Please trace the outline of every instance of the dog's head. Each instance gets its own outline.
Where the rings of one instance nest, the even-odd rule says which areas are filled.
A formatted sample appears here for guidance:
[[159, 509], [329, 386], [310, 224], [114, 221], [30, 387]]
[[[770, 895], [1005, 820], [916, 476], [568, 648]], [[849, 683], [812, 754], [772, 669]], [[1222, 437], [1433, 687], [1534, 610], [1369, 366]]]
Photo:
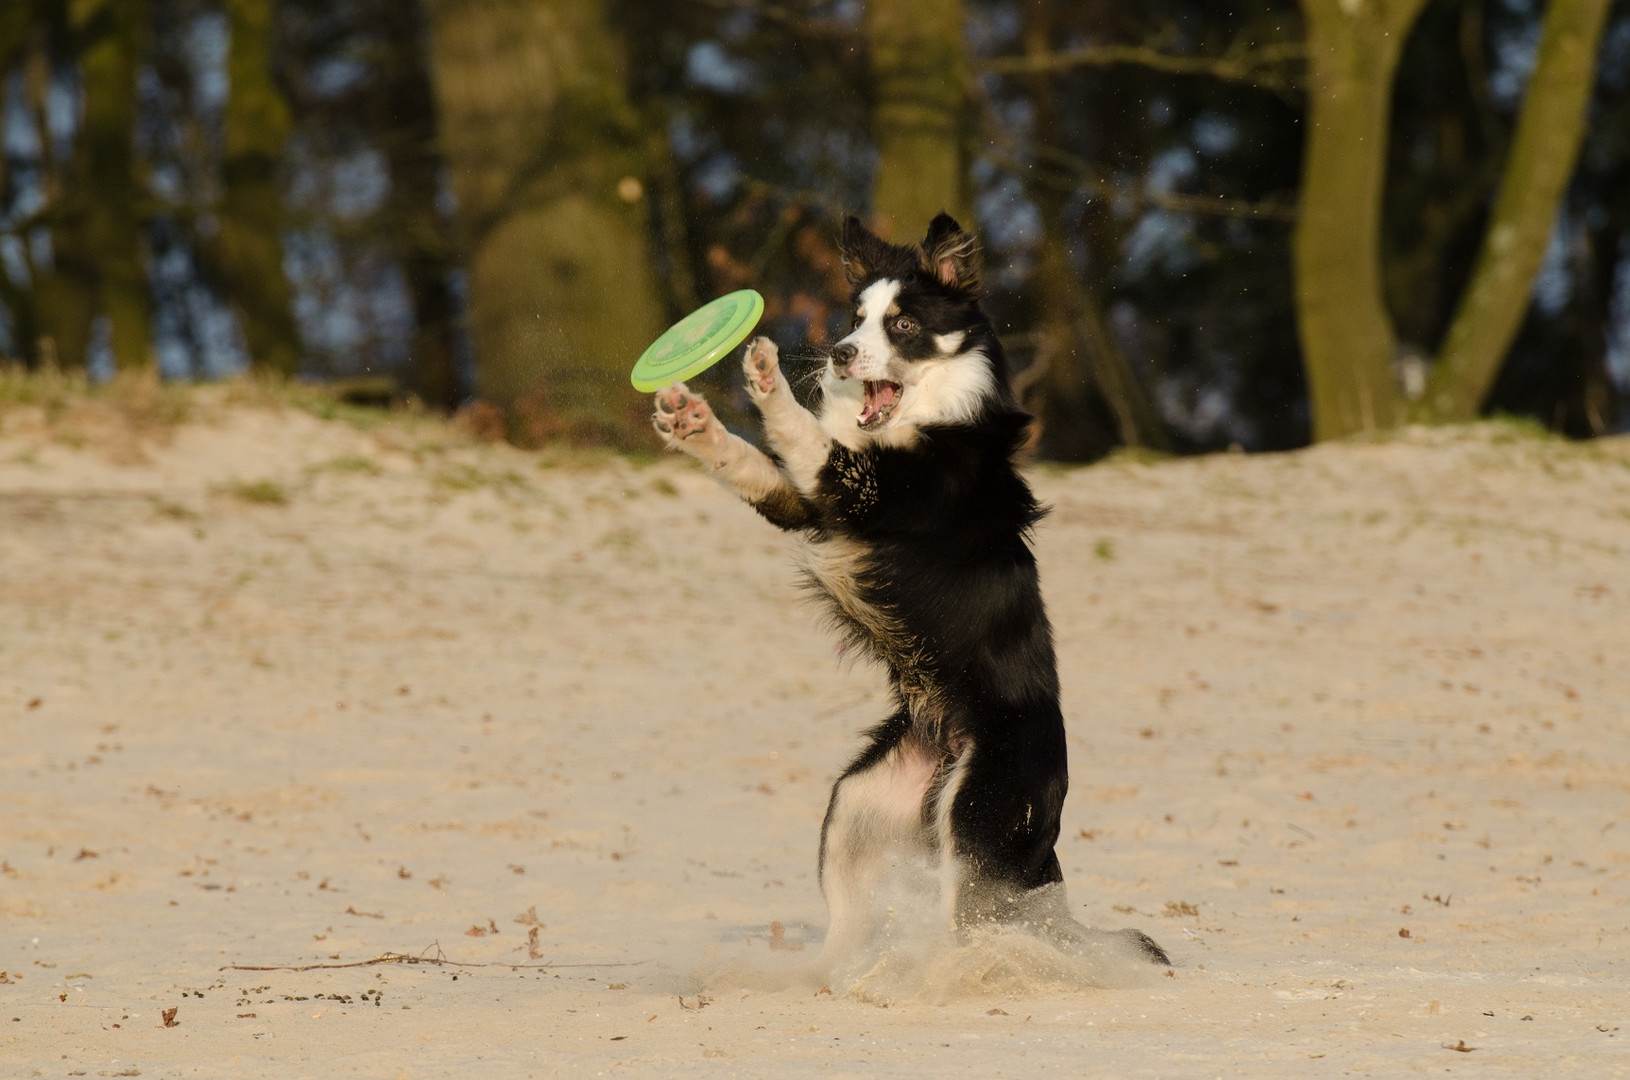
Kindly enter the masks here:
[[982, 308], [975, 239], [943, 212], [933, 219], [920, 246], [898, 246], [879, 238], [853, 216], [845, 219], [842, 236], [843, 265], [852, 288], [852, 330], [831, 349], [823, 377], [822, 426], [830, 436], [852, 447], [873, 443], [909, 446], [924, 425], [971, 423], [991, 407], [1012, 406], [1002, 351]]

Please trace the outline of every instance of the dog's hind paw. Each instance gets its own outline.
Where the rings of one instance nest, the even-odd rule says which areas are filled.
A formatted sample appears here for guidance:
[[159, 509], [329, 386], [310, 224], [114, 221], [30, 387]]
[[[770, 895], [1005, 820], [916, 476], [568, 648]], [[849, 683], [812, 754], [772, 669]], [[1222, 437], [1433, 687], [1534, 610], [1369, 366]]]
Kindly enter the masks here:
[[772, 340], [760, 335], [749, 342], [743, 357], [743, 370], [749, 394], [756, 402], [776, 391], [780, 376], [778, 348]]
[[668, 446], [702, 456], [725, 440], [725, 429], [717, 421], [704, 399], [692, 392], [683, 383], [677, 383], [656, 393], [654, 398], [655, 410], [652, 419], [653, 426]]

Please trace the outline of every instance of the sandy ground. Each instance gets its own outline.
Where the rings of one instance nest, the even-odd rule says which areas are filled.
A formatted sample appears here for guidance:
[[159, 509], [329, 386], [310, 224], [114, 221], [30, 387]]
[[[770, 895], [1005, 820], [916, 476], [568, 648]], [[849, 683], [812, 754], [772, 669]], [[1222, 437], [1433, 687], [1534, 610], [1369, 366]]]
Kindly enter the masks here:
[[[876, 672], [844, 668], [794, 585], [787, 541], [684, 462], [558, 461], [462, 442], [432, 424], [396, 421], [371, 430], [290, 410], [219, 407], [143, 449], [51, 433], [26, 409], [0, 418], [0, 1076], [891, 1076], [1296, 1077], [1330, 1075], [1630, 1076], [1630, 444], [1567, 446], [1493, 426], [1285, 454], [1033, 472], [1053, 509], [1037, 540], [1064, 681], [1074, 777], [1060, 850], [1073, 907], [1086, 923], [1142, 927], [1171, 950], [1176, 968], [1131, 989], [1068, 989], [990, 973], [985, 993], [954, 985], [895, 1002], [698, 978], [723, 958], [767, 970], [812, 956], [825, 918], [812, 864], [827, 787], [885, 704]], [[471, 964], [370, 963], [394, 953]]]

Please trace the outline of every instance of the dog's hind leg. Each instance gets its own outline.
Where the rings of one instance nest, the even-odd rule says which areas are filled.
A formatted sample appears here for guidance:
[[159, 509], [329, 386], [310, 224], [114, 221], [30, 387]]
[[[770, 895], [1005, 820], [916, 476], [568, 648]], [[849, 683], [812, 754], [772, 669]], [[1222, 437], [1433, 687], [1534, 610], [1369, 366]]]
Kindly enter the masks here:
[[800, 492], [807, 496], [816, 490], [819, 475], [831, 452], [832, 441], [822, 429], [817, 418], [795, 400], [785, 375], [780, 371], [778, 348], [769, 338], [761, 336], [750, 341], [743, 356], [743, 370], [748, 392], [763, 417], [765, 433], [771, 445], [785, 464], [789, 475]]
[[891, 870], [903, 860], [922, 860], [928, 852], [923, 825], [923, 806], [937, 766], [928, 749], [904, 733], [903, 717], [895, 717], [877, 730], [873, 743], [835, 783], [822, 829], [819, 867], [822, 890], [828, 904], [829, 924], [822, 956], [829, 960], [850, 957], [872, 937], [887, 911], [877, 892]]
[[1024, 746], [990, 739], [984, 743], [968, 742], [948, 769], [933, 799], [933, 829], [941, 876], [941, 897], [946, 922], [956, 929], [989, 921], [1004, 922], [1023, 917], [1024, 899], [1032, 891], [1063, 880], [1054, 850], [1067, 780], [1062, 770], [1063, 754], [1044, 744]]
[[956, 930], [984, 923], [1027, 924], [1052, 936], [1062, 946], [1076, 948], [1110, 945], [1123, 950], [1129, 947], [1151, 963], [1165, 965], [1170, 961], [1158, 944], [1137, 930], [1104, 931], [1082, 925], [1071, 916], [1063, 889], [1063, 875], [1054, 849], [1067, 782], [1062, 768], [1050, 768], [1045, 762], [1063, 762], [1063, 756], [1045, 753], [1045, 738], [1040, 745], [969, 746], [956, 758], [933, 800], [934, 839], [938, 850], [944, 918]]
[[704, 399], [679, 383], [656, 393], [653, 425], [668, 447], [684, 452], [702, 462], [722, 485], [736, 493], [777, 526], [788, 530], [806, 525], [809, 515], [808, 507], [773, 460], [719, 423]]

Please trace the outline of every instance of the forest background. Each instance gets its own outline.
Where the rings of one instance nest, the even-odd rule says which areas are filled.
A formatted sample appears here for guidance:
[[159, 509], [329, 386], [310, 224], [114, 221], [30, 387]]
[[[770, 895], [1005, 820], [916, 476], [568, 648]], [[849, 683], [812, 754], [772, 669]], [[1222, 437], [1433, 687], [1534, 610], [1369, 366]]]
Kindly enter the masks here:
[[[847, 292], [834, 240], [842, 214], [858, 211], [894, 240], [909, 240], [943, 207], [980, 232], [990, 307], [1012, 355], [1043, 457], [1090, 461], [1122, 446], [1181, 452], [1281, 449], [1354, 433], [1505, 411], [1580, 438], [1630, 427], [1630, 0], [1143, 0], [762, 0], [3, 0], [0, 20], [0, 358], [105, 379], [130, 368], [201, 380], [251, 369], [337, 383], [356, 398], [412, 399], [527, 446], [559, 441], [648, 447], [647, 403], [627, 386], [626, 368], [661, 327], [712, 296], [749, 285], [767, 296], [765, 331], [808, 361], [840, 331]], [[703, 379], [728, 402], [733, 364]]]

